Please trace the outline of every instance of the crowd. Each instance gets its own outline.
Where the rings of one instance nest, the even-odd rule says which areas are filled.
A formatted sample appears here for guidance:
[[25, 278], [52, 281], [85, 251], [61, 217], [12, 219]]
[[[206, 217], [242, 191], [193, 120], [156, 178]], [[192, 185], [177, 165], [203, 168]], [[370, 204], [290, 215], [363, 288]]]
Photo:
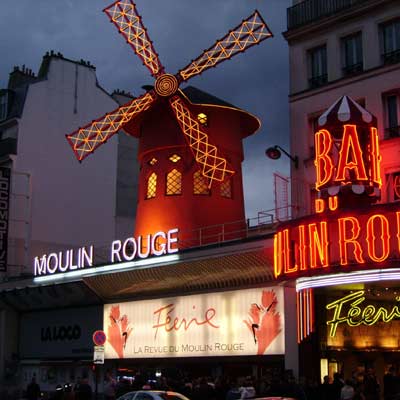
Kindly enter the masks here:
[[[209, 377], [202, 377], [193, 379], [187, 375], [176, 378], [168, 378], [164, 376], [150, 379], [146, 375], [138, 373], [131, 379], [126, 378], [116, 379], [108, 371], [106, 374], [101, 398], [105, 400], [115, 400], [126, 393], [135, 390], [168, 390], [178, 392], [193, 400], [234, 400], [273, 396], [290, 398], [300, 400], [400, 400], [400, 378], [393, 366], [384, 377], [382, 386], [380, 385], [372, 369], [368, 369], [365, 373], [355, 373], [351, 379], [344, 380], [341, 374], [335, 373], [332, 380], [326, 376], [321, 384], [314, 380], [302, 380], [298, 383], [291, 372], [287, 371], [281, 375], [269, 375], [256, 379], [250, 376], [233, 379], [226, 377], [220, 377], [216, 379]], [[59, 386], [53, 395], [52, 400], [94, 400], [93, 392], [86, 380], [79, 380], [73, 385]], [[40, 389], [34, 378], [26, 390], [26, 400], [40, 400]]]

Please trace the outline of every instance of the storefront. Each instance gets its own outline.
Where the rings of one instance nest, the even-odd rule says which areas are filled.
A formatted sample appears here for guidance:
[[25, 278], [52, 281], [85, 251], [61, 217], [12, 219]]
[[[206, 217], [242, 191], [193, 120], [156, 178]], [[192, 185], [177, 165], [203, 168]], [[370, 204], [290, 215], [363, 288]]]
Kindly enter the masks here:
[[63, 386], [70, 383], [74, 384], [81, 378], [88, 378], [90, 383], [94, 385], [94, 377], [92, 372], [93, 348], [91, 337], [94, 331], [102, 326], [102, 306], [85, 307], [32, 312], [22, 314], [20, 321], [19, 347], [20, 367], [19, 373], [21, 386], [25, 388], [31, 381], [35, 377], [43, 392], [52, 392], [59, 385]]
[[319, 120], [319, 129], [315, 134], [316, 197], [315, 202], [315, 213], [281, 225], [275, 234], [274, 245], [275, 260], [274, 267], [276, 280], [295, 283], [297, 294], [297, 327], [300, 357], [300, 370], [305, 377], [314, 378], [328, 376], [332, 380], [334, 373], [339, 372], [344, 379], [362, 380], [366, 374], [375, 375], [382, 384], [384, 375], [391, 366], [399, 370], [400, 357], [399, 346], [400, 308], [399, 264], [400, 256], [400, 207], [398, 203], [379, 204], [382, 183], [380, 168], [381, 156], [379, 148], [376, 120], [370, 113], [345, 96], [337, 101]]

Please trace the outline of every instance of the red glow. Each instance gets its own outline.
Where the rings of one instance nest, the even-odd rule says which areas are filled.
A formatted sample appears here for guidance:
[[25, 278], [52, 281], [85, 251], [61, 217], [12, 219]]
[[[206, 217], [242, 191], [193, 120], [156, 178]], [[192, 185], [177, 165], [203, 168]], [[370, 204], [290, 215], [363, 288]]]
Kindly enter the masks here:
[[[389, 242], [390, 238], [389, 227], [389, 222], [385, 216], [378, 214], [370, 217], [367, 223], [367, 235], [366, 239], [368, 244], [368, 254], [371, 259], [376, 262], [381, 262], [387, 259], [389, 255], [389, 249], [390, 247]], [[376, 251], [377, 244], [376, 225], [374, 222], [378, 220], [380, 225], [379, 229], [380, 233], [379, 237], [381, 246], [381, 257], [377, 256]]]
[[[348, 254], [347, 250], [349, 245], [353, 245], [353, 254], [358, 263], [363, 263], [365, 262], [362, 256], [362, 251], [358, 238], [360, 234], [360, 225], [358, 219], [354, 217], [347, 217], [343, 218], [339, 218], [338, 222], [339, 226], [339, 237], [340, 259], [340, 265], [348, 265]], [[348, 236], [347, 233], [352, 233]], [[350, 228], [347, 227], [350, 225]]]
[[357, 129], [355, 125], [345, 125], [341, 148], [339, 154], [339, 159], [335, 181], [346, 181], [347, 177], [346, 170], [354, 171], [355, 175], [357, 181], [364, 180], [368, 180], [362, 156], [362, 150], [358, 138]]
[[326, 130], [319, 130], [315, 135], [315, 150], [316, 154], [314, 163], [316, 168], [316, 188], [318, 191], [320, 187], [328, 183], [331, 178], [334, 168], [332, 160], [330, 156], [333, 141], [330, 133]]

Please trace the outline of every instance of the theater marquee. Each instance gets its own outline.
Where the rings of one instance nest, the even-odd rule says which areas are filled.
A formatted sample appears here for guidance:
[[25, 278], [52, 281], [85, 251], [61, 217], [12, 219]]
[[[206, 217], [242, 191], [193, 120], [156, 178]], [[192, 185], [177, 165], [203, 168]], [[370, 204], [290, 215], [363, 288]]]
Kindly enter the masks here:
[[104, 330], [107, 336], [105, 348], [105, 358], [111, 359], [115, 358], [184, 357], [217, 356], [269, 355], [284, 354], [284, 297], [282, 288], [270, 287], [245, 290], [143, 301], [104, 305]]

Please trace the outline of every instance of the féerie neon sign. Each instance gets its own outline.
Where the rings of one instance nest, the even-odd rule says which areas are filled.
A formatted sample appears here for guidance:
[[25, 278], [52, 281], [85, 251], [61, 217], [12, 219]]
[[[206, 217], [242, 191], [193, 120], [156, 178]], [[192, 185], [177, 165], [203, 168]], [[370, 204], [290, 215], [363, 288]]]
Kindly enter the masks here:
[[[347, 323], [349, 326], [354, 327], [361, 325], [371, 326], [380, 321], [387, 323], [396, 318], [400, 318], [400, 310], [398, 305], [393, 306], [391, 310], [381, 307], [378, 308], [372, 304], [364, 305], [363, 304], [365, 300], [365, 290], [360, 290], [343, 297], [325, 306], [327, 310], [334, 310], [334, 314], [331, 320], [327, 321], [327, 325], [330, 326], [330, 336], [334, 337], [336, 333], [338, 325], [342, 323]], [[400, 297], [396, 297], [396, 301], [400, 301]], [[359, 307], [363, 305], [363, 308]]]

